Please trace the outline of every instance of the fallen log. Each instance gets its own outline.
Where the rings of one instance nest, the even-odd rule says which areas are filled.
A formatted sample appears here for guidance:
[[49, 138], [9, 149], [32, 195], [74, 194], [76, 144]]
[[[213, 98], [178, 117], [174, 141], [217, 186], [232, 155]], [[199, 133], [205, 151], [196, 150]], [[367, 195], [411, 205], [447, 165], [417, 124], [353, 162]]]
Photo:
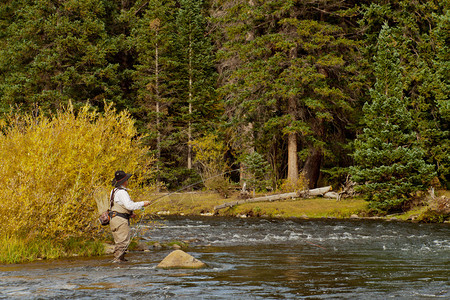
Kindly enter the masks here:
[[306, 198], [312, 196], [316, 196], [323, 195], [332, 189], [331, 185], [326, 187], [319, 188], [308, 190], [304, 190], [297, 192], [286, 193], [266, 196], [235, 201], [222, 204], [214, 207], [214, 211], [246, 203], [259, 202], [274, 201], [287, 199], [292, 198]]
[[322, 196], [326, 193], [332, 190], [332, 186], [327, 186], [325, 187], [324, 187], [313, 189], [304, 190], [299, 192], [299, 197], [303, 198], [307, 198], [313, 196]]
[[323, 197], [328, 198], [340, 199], [339, 198], [339, 193], [335, 192], [328, 192], [324, 194]]

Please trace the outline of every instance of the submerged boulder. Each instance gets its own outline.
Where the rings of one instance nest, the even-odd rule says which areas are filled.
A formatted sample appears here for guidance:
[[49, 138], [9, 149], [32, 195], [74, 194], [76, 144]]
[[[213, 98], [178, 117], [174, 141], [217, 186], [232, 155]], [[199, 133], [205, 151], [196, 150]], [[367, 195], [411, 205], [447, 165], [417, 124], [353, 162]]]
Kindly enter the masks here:
[[181, 268], [196, 269], [206, 267], [206, 264], [197, 259], [192, 256], [181, 250], [175, 250], [165, 257], [157, 266], [157, 268]]
[[138, 242], [134, 248], [131, 250], [138, 251], [149, 251], [149, 245], [147, 243], [143, 242]]

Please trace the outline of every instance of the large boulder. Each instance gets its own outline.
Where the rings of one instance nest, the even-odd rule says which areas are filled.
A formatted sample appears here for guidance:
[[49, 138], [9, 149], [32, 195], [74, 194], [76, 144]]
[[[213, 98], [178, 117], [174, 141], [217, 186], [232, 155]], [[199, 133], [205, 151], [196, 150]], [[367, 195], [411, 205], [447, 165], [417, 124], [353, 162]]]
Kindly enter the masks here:
[[206, 267], [206, 264], [197, 259], [192, 256], [181, 250], [175, 250], [165, 257], [157, 266], [157, 268], [181, 268], [196, 269]]

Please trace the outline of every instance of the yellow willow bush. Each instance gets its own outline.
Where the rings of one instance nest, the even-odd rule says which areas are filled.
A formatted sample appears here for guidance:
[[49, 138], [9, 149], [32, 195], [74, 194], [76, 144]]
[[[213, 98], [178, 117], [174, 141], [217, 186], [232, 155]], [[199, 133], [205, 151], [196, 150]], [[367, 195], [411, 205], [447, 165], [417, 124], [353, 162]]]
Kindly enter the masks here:
[[2, 197], [0, 204], [0, 235], [18, 235], [30, 237], [38, 237], [64, 239], [70, 236], [81, 237], [91, 235], [99, 230], [97, 205], [93, 196], [94, 192], [100, 188], [109, 190], [115, 170], [122, 169], [136, 175], [130, 183], [137, 186], [149, 178], [151, 160], [147, 155], [148, 149], [140, 147], [134, 122], [126, 112], [117, 113], [111, 106], [107, 106], [103, 115], [86, 106], [76, 113], [71, 105], [51, 118], [12, 114], [7, 117], [0, 131], [0, 193]]
[[198, 167], [204, 182], [205, 187], [210, 190], [214, 190], [227, 199], [230, 196], [232, 184], [229, 179], [224, 175], [228, 167], [224, 158], [224, 155], [226, 151], [226, 146], [220, 141], [218, 139], [217, 135], [213, 134], [209, 134], [201, 138], [195, 140], [191, 142], [195, 156], [194, 164]]
[[200, 170], [205, 179], [222, 173], [228, 168], [224, 159], [224, 155], [226, 151], [225, 145], [219, 141], [217, 136], [214, 134], [209, 134], [205, 136], [197, 139], [191, 142], [192, 147], [195, 154], [195, 158], [194, 162]]

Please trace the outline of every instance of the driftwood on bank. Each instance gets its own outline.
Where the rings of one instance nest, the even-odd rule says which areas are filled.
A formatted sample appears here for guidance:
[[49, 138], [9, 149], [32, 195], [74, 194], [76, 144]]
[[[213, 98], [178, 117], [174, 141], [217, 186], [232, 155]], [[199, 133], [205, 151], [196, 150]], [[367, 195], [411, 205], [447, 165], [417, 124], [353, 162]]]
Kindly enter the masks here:
[[282, 194], [272, 195], [254, 198], [242, 200], [239, 200], [222, 204], [214, 207], [215, 211], [225, 208], [231, 207], [242, 204], [246, 203], [259, 202], [274, 201], [287, 199], [292, 198], [306, 198], [312, 196], [316, 196], [323, 195], [332, 189], [331, 185], [326, 187], [318, 188], [309, 190], [305, 190], [297, 192], [286, 193]]
[[344, 198], [350, 197], [354, 197], [356, 194], [355, 189], [356, 183], [354, 182], [350, 179], [350, 175], [347, 175], [345, 183], [342, 186], [341, 184], [342, 188], [341, 190], [338, 194], [337, 200], [340, 200]]

